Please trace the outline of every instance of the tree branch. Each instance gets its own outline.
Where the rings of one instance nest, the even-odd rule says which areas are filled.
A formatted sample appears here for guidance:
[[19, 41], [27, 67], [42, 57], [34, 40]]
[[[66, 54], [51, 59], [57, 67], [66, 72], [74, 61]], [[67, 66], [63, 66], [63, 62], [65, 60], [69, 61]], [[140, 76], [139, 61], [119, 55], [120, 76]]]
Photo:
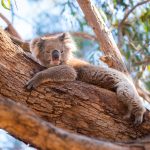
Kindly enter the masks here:
[[24, 41], [20, 39], [19, 39], [16, 37], [10, 34], [8, 36], [10, 37], [13, 42], [13, 43], [18, 45], [25, 51], [30, 52], [30, 48], [29, 43], [31, 41]]
[[1, 13], [0, 14], [0, 18], [6, 23], [8, 27], [7, 26], [6, 31], [15, 37], [21, 40], [22, 39], [18, 32], [16, 30], [8, 19]]
[[[26, 142], [27, 143], [29, 143], [38, 148], [48, 150], [52, 149], [53, 150], [84, 150], [130, 150], [134, 148], [140, 150], [146, 148], [146, 144], [144, 144], [140, 142], [132, 144], [115, 144], [110, 142], [100, 141], [83, 136], [79, 135], [72, 134], [61, 129], [57, 128], [50, 123], [48, 123], [42, 120], [27, 108], [26, 107], [14, 102], [11, 100], [0, 95], [0, 117], [1, 119], [0, 124], [0, 128], [4, 129], [16, 137]], [[150, 143], [150, 139], [148, 139], [147, 142]]]
[[147, 3], [150, 2], [150, 0], [146, 0], [138, 3], [134, 6], [126, 13], [124, 17], [121, 21], [120, 24], [123, 24], [128, 17], [134, 10], [135, 9], [139, 6]]
[[150, 57], [148, 55], [146, 59], [145, 57], [146, 60], [141, 61], [134, 63], [134, 66], [146, 65], [150, 65]]
[[139, 6], [147, 3], [150, 2], [150, 0], [146, 0], [138, 3], [129, 10], [121, 21], [118, 26], [118, 47], [121, 48], [122, 44], [122, 37], [123, 39], [122, 34], [122, 26], [130, 14]]
[[[121, 53], [120, 52], [115, 42], [111, 33], [107, 27], [106, 26], [101, 16], [96, 7], [92, 4], [90, 0], [77, 0], [84, 14], [86, 19], [89, 24], [93, 29], [96, 35], [97, 39], [102, 51], [104, 52], [106, 56], [111, 56], [116, 59], [118, 60], [116, 61], [115, 61], [112, 67], [112, 68], [116, 68], [115, 69], [125, 73], [128, 74], [127, 68], [126, 67], [123, 62]], [[116, 63], [117, 62], [119, 63]]]
[[71, 32], [71, 35], [74, 36], [80, 37], [86, 39], [94, 41], [97, 41], [97, 38], [94, 36], [84, 32]]

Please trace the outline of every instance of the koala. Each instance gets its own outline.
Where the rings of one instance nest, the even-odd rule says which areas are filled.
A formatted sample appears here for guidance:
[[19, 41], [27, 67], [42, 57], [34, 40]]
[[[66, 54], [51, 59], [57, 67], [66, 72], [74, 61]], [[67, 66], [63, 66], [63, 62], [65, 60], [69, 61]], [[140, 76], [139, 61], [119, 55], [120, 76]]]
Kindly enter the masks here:
[[134, 124], [138, 125], [142, 123], [144, 114], [146, 110], [144, 107], [140, 98], [132, 81], [124, 74], [116, 70], [111, 68], [107, 68], [99, 66], [95, 66], [73, 56], [73, 50], [76, 49], [74, 42], [68, 32], [62, 34], [52, 35], [52, 36], [33, 39], [30, 44], [30, 49], [31, 53], [28, 53], [27, 56], [46, 68], [46, 69], [35, 74], [35, 76], [27, 82], [26, 87], [29, 91], [37, 87], [41, 84], [45, 82], [63, 82], [65, 81], [70, 82], [75, 80], [79, 80], [88, 83], [110, 90], [115, 91], [118, 99], [125, 104], [128, 108], [127, 112], [124, 117], [125, 119], [130, 117], [132, 113], [135, 117]]

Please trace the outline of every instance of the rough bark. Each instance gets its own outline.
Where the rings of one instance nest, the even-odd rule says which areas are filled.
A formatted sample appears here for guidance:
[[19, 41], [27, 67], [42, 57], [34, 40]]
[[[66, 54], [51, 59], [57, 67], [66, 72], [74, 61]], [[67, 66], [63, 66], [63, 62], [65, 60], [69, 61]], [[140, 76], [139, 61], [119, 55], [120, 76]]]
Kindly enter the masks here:
[[38, 89], [31, 92], [27, 92], [24, 87], [26, 83], [31, 77], [30, 73], [33, 71], [33, 68], [38, 68], [39, 66], [27, 58], [23, 54], [23, 50], [12, 43], [2, 29], [0, 29], [0, 94], [24, 105], [30, 108], [39, 116], [43, 119], [47, 121], [52, 123], [57, 126], [68, 130], [74, 132], [80, 133], [88, 136], [97, 138], [101, 139], [101, 138], [113, 141], [126, 141], [144, 136], [150, 132], [149, 112], [145, 117], [144, 122], [141, 126], [137, 127], [133, 126], [132, 120], [126, 121], [121, 119], [125, 109], [124, 106], [117, 101], [115, 93], [95, 86], [77, 81], [73, 82], [59, 83], [49, 83], [41, 85]]
[[[97, 9], [92, 3], [90, 0], [77, 0], [84, 14], [87, 21], [92, 28], [95, 33], [101, 49], [107, 57], [107, 63], [110, 64], [109, 62], [110, 60], [112, 65], [111, 67], [116, 69], [127, 74], [128, 74], [127, 68], [126, 67], [123, 62], [121, 54], [115, 42], [111, 33], [105, 24], [100, 14]], [[112, 56], [114, 60], [112, 64]]]
[[134, 150], [132, 149], [141, 150], [149, 150], [150, 146], [150, 139], [148, 136], [148, 138], [138, 142], [138, 144], [134, 143], [130, 144], [117, 143], [113, 143], [104, 141], [100, 141], [86, 137], [79, 135], [72, 134], [61, 129], [54, 127], [53, 125], [42, 120], [27, 108], [10, 100], [10, 99], [2, 97], [1, 95], [0, 100], [0, 119], [1, 117], [0, 127], [5, 129], [17, 137], [21, 138], [21, 140], [23, 140], [32, 144], [38, 148], [45, 150]]

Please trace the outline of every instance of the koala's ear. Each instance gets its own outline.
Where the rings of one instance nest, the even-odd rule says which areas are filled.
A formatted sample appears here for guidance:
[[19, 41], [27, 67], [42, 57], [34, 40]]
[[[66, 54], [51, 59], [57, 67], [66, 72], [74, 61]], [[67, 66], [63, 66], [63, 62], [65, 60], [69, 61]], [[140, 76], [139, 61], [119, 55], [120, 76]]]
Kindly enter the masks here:
[[63, 33], [63, 34], [59, 36], [59, 40], [62, 41], [63, 41], [68, 38], [70, 37], [69, 33]]
[[37, 45], [41, 51], [43, 49], [45, 40], [41, 38], [40, 37], [37, 43]]
[[42, 38], [36, 38], [32, 40], [31, 43], [31, 44], [33, 48], [37, 46], [40, 47], [43, 45], [44, 41]]
[[45, 40], [41, 38], [36, 38], [32, 40], [30, 44], [30, 50], [33, 54], [34, 52], [35, 57], [38, 57], [39, 53], [43, 51], [44, 48], [44, 44]]

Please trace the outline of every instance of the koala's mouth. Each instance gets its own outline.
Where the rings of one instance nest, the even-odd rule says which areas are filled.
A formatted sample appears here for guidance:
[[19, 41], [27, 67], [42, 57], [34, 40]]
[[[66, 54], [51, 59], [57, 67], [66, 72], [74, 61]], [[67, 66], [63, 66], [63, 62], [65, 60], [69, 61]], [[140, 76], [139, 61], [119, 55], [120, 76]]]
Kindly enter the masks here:
[[54, 65], [59, 65], [60, 64], [60, 60], [59, 59], [55, 59], [55, 58], [51, 60], [51, 64]]
[[60, 52], [58, 50], [54, 50], [52, 53], [52, 57], [51, 64], [54, 65], [59, 65], [60, 63]]

